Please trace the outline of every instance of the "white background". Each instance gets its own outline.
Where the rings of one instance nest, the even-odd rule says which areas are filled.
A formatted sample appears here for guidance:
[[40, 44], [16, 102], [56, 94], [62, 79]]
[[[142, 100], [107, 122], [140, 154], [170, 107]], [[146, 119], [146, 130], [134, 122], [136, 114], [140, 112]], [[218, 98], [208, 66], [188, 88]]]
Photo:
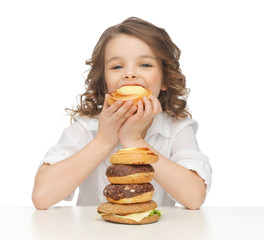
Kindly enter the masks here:
[[[264, 47], [263, 26], [264, 19], [261, 1], [252, 0], [246, 1], [153, 1], [132, 0], [128, 1], [55, 1], [13, 1], [1, 1], [0, 8], [1, 40], [0, 49], [0, 89], [1, 113], [0, 136], [1, 140], [0, 171], [0, 206], [32, 206], [31, 197], [34, 176], [40, 162], [49, 148], [56, 143], [62, 132], [70, 123], [64, 109], [77, 104], [76, 96], [84, 91], [84, 80], [83, 75], [87, 68], [84, 63], [91, 55], [92, 50], [103, 31], [108, 27], [118, 23], [131, 16], [136, 16], [149, 21], [160, 27], [164, 27], [181, 50], [181, 68], [187, 79], [187, 86], [191, 89], [189, 104], [194, 119], [198, 120], [200, 126], [197, 136], [201, 150], [209, 156], [213, 171], [213, 181], [211, 190], [204, 206], [264, 206], [263, 186], [264, 180], [263, 170], [264, 166], [263, 141], [264, 132], [263, 125], [264, 120], [263, 107], [264, 97], [262, 83], [264, 79], [263, 68]], [[62, 202], [61, 204], [76, 204]]]

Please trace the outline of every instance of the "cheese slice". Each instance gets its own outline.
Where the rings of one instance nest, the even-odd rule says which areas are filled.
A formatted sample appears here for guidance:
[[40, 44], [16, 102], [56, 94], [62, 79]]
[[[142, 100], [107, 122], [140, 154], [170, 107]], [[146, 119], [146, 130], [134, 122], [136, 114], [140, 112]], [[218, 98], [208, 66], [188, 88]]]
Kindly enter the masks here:
[[151, 212], [152, 210], [147, 211], [138, 213], [134, 213], [122, 216], [119, 215], [115, 215], [122, 218], [129, 219], [136, 221], [136, 222], [140, 222], [143, 218], [148, 217], [148, 216]]

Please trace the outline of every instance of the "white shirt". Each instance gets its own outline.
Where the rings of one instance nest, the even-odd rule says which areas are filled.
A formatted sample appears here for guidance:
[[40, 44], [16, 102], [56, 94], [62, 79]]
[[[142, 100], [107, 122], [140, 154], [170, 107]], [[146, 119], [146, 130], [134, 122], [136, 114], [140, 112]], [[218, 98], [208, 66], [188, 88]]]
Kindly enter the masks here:
[[[198, 126], [197, 122], [193, 119], [175, 120], [166, 113], [162, 112], [154, 117], [153, 123], [146, 133], [145, 141], [157, 151], [169, 159], [189, 169], [196, 171], [199, 176], [206, 182], [206, 194], [209, 191], [212, 177], [212, 170], [208, 159], [204, 154], [200, 152], [195, 136]], [[98, 124], [98, 120], [84, 116], [75, 118], [76, 121], [69, 127], [64, 130], [62, 135], [57, 144], [48, 151], [41, 164], [46, 163], [53, 164], [67, 158], [83, 148], [96, 136]], [[109, 155], [79, 187], [79, 194], [77, 202], [77, 206], [94, 205], [98, 205], [106, 200], [103, 194], [103, 190], [109, 183], [105, 174], [107, 167], [111, 165], [109, 159], [110, 155], [123, 147], [119, 143]], [[154, 180], [150, 181], [154, 187], [153, 199], [159, 206], [175, 206], [176, 200], [171, 196]], [[66, 200], [72, 200], [74, 193], [72, 193]]]

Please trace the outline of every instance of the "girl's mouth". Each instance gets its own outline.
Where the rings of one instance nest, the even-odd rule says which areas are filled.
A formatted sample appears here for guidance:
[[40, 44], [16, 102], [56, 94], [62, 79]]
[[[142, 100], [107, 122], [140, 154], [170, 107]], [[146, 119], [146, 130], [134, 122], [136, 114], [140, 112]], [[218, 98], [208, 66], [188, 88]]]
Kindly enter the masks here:
[[128, 86], [140, 86], [144, 88], [146, 88], [140, 84], [136, 83], [125, 83], [127, 84], [123, 84], [123, 85], [119, 87]]

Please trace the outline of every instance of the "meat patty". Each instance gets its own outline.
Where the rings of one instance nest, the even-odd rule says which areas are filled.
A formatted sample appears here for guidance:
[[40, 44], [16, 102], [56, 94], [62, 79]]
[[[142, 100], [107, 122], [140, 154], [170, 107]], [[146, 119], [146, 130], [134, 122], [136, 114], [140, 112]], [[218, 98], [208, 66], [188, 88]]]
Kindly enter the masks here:
[[154, 188], [152, 184], [150, 183], [145, 183], [143, 184], [110, 184], [105, 187], [103, 193], [105, 197], [107, 197], [111, 198], [115, 200], [119, 200], [123, 198], [129, 198], [133, 197], [149, 192], [154, 191]]
[[118, 164], [116, 164], [108, 167], [106, 171], [106, 176], [109, 177], [120, 177], [127, 176], [133, 174], [139, 173], [154, 172], [154, 168], [149, 164], [139, 165]]

